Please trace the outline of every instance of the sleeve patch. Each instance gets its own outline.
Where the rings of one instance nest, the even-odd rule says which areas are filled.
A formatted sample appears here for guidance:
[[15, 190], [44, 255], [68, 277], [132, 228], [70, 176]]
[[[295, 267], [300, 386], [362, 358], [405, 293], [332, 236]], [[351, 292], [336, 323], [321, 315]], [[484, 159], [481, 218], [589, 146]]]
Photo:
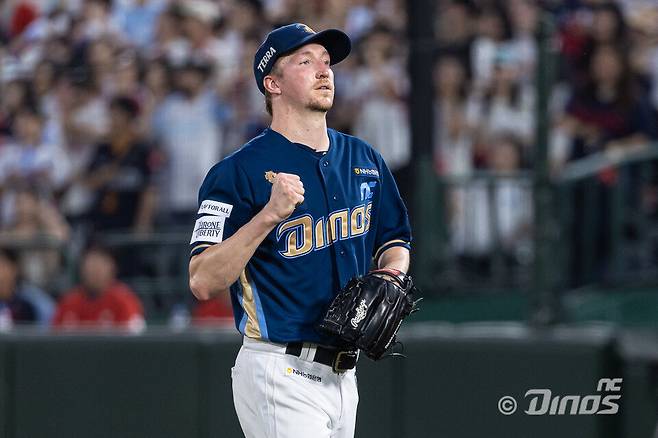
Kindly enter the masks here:
[[222, 241], [226, 216], [203, 216], [196, 221], [190, 244], [197, 242], [207, 242], [218, 243]]
[[197, 214], [204, 214], [225, 217], [230, 217], [233, 205], [211, 200], [204, 200], [201, 204]]

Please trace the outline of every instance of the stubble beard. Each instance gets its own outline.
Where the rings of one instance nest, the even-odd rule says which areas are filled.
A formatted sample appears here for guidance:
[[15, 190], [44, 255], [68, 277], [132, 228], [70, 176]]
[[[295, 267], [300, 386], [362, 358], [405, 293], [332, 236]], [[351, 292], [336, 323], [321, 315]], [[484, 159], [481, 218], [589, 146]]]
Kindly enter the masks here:
[[327, 101], [319, 99], [312, 99], [308, 104], [306, 108], [314, 112], [326, 113], [331, 109], [333, 105], [333, 95], [331, 100]]

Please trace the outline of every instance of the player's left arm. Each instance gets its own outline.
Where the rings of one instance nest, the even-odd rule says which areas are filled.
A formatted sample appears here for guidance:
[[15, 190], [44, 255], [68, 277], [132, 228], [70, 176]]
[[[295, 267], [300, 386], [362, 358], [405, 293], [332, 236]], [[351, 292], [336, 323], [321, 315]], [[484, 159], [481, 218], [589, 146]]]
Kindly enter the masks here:
[[408, 248], [401, 246], [393, 246], [382, 253], [378, 260], [378, 269], [394, 269], [402, 272], [407, 273], [410, 265], [410, 252]]
[[395, 269], [407, 273], [409, 268], [411, 241], [411, 229], [406, 207], [400, 195], [394, 178], [382, 158], [378, 155], [380, 178], [380, 194], [377, 211], [376, 230], [375, 228], [374, 262], [378, 269], [386, 268]]

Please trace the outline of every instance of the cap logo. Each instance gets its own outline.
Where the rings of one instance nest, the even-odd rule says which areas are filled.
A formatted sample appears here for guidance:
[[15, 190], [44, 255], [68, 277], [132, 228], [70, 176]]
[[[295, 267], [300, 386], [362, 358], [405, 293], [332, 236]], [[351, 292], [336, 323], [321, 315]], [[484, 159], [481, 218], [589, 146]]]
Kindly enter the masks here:
[[265, 68], [267, 65], [269, 61], [276, 52], [276, 50], [272, 47], [270, 47], [265, 53], [263, 57], [261, 59], [257, 67], [260, 72], [263, 73]]
[[316, 33], [313, 29], [308, 26], [304, 24], [301, 24], [299, 27], [303, 30], [308, 33]]

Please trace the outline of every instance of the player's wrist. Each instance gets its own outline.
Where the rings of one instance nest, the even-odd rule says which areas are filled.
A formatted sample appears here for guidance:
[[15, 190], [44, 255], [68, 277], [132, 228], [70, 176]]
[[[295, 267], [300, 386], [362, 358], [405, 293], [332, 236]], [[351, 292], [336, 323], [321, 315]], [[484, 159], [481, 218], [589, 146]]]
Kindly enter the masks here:
[[277, 226], [282, 220], [273, 210], [270, 206], [270, 204], [266, 204], [266, 205], [257, 215], [265, 226], [269, 228], [273, 228]]
[[403, 271], [399, 269], [390, 267], [383, 267], [372, 270], [370, 273], [375, 275], [384, 276], [388, 275], [397, 277], [401, 279], [405, 278], [407, 274]]

